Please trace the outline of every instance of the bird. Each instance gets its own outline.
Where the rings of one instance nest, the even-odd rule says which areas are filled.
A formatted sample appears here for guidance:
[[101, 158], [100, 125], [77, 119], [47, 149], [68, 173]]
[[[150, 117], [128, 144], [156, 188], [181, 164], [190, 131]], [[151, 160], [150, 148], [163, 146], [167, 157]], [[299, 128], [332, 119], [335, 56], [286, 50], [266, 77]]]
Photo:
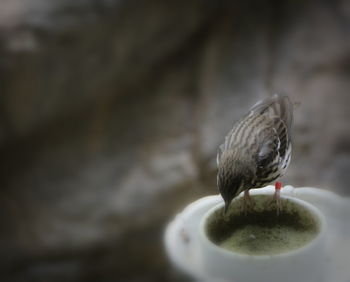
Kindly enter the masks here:
[[[275, 94], [257, 103], [241, 118], [236, 122], [231, 130], [226, 136], [223, 144], [219, 145], [217, 156], [217, 164], [218, 168], [217, 179], [217, 186], [225, 204], [224, 209], [225, 215], [232, 200], [244, 191], [243, 204], [244, 211], [247, 212], [247, 207], [252, 206], [252, 200], [249, 195], [249, 190], [255, 188], [261, 188], [272, 183], [280, 177], [284, 175], [289, 165], [291, 158], [292, 146], [293, 105], [288, 95]], [[281, 182], [275, 182], [275, 188], [274, 199], [276, 203], [277, 214], [282, 210], [280, 198], [280, 190], [282, 186]]]

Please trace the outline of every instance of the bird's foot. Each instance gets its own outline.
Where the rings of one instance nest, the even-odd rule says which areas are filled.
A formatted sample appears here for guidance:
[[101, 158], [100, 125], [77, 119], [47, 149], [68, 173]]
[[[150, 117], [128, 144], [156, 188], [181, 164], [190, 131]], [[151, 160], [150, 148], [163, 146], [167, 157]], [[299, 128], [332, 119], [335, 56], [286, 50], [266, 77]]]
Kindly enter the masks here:
[[242, 209], [242, 212], [246, 215], [253, 210], [255, 204], [253, 200], [250, 196], [249, 194], [249, 190], [245, 190], [244, 193]]
[[282, 202], [280, 196], [280, 191], [282, 187], [282, 186], [281, 182], [276, 182], [275, 185], [275, 191], [272, 202], [274, 202], [276, 206], [277, 216], [282, 212]]

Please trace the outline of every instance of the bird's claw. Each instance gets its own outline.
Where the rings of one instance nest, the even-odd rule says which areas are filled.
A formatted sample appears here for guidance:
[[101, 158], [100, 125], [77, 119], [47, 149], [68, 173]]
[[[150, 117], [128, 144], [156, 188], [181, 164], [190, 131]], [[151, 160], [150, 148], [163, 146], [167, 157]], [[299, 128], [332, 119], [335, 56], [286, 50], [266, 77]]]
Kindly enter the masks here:
[[241, 207], [241, 212], [242, 212], [246, 215], [254, 209], [255, 203], [249, 195], [249, 192], [247, 191], [246, 190], [243, 199], [243, 203]]
[[283, 209], [282, 208], [282, 202], [279, 194], [279, 190], [277, 193], [277, 190], [274, 194], [272, 199], [270, 203], [271, 205], [275, 205], [276, 207], [277, 216], [279, 216]]

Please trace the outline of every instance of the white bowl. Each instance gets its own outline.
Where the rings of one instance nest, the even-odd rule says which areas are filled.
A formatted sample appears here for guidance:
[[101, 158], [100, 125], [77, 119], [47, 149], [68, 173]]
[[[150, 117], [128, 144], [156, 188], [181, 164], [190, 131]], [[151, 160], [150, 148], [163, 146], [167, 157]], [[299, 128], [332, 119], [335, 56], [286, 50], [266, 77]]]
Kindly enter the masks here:
[[[210, 281], [251, 282], [258, 277], [259, 282], [265, 281], [271, 278], [270, 282], [282, 281], [309, 282], [305, 277], [309, 277], [319, 282], [350, 282], [350, 222], [349, 218], [350, 210], [350, 198], [342, 197], [324, 189], [305, 187], [294, 188], [288, 185], [281, 190], [281, 195], [291, 197], [296, 200], [300, 200], [318, 214], [324, 215], [327, 224], [323, 225], [326, 232], [322, 232], [309, 244], [302, 248], [284, 254], [264, 257], [258, 256], [246, 256], [223, 250], [218, 250], [216, 246], [202, 237], [200, 228], [203, 219], [209, 210], [223, 202], [220, 195], [206, 196], [191, 203], [168, 224], [164, 234], [164, 241], [167, 254], [174, 266], [192, 280], [201, 281]], [[251, 195], [263, 194], [271, 196], [274, 192], [274, 186], [268, 186], [263, 188], [251, 190]]]
[[269, 255], [251, 255], [234, 252], [223, 248], [213, 243], [207, 236], [205, 229], [208, 219], [216, 211], [223, 208], [223, 203], [218, 204], [205, 213], [201, 220], [199, 227], [199, 248], [203, 266], [212, 276], [221, 278], [228, 281], [236, 280], [246, 282], [272, 282], [276, 281], [291, 282], [300, 281], [313, 282], [328, 281], [326, 278], [329, 273], [326, 252], [326, 222], [324, 217], [320, 211], [312, 205], [302, 200], [290, 197], [284, 196], [281, 199], [286, 199], [308, 210], [316, 220], [319, 227], [319, 232], [312, 240], [300, 248], [279, 254]]

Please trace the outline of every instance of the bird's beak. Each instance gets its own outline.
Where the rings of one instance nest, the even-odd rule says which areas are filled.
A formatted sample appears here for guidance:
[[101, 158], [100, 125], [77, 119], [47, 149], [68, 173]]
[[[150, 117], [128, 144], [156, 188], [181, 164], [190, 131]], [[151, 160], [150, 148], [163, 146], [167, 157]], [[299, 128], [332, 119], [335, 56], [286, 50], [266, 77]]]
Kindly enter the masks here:
[[226, 214], [229, 206], [229, 202], [225, 202], [224, 213], [225, 216]]

